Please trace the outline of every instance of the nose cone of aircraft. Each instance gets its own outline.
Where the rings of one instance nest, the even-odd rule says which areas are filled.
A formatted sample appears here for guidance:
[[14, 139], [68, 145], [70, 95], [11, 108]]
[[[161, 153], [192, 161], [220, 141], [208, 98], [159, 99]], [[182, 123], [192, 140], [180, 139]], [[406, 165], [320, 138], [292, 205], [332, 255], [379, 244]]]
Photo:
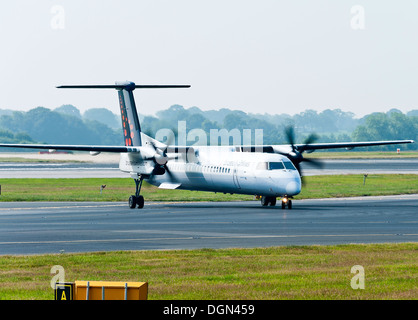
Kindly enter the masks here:
[[296, 170], [276, 170], [278, 171], [273, 173], [277, 175], [273, 176], [272, 172], [270, 178], [272, 183], [269, 187], [271, 192], [274, 190], [278, 196], [288, 195], [286, 196], [293, 196], [299, 194], [301, 190], [302, 185], [300, 176]]
[[291, 180], [291, 181], [287, 183], [286, 187], [286, 191], [287, 195], [291, 196], [299, 194], [301, 190], [301, 183], [300, 179], [294, 179], [296, 180]]

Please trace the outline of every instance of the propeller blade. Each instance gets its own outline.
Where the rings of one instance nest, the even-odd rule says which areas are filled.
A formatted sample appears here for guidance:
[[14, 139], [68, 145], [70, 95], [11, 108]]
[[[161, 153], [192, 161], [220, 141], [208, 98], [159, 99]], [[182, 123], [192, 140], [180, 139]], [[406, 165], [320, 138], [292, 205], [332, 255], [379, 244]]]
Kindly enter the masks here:
[[167, 156], [167, 152], [168, 148], [176, 137], [172, 135], [167, 138], [166, 144], [162, 147], [157, 146], [152, 140], [148, 142], [154, 150], [155, 154], [151, 157], [146, 157], [145, 160], [152, 160], [154, 163], [154, 168], [149, 178], [153, 180], [155, 175], [163, 175], [167, 173], [168, 178], [172, 182], [177, 182], [177, 180], [172, 173], [167, 165], [167, 161], [177, 159], [180, 155], [177, 154], [173, 156]]
[[306, 146], [315, 142], [318, 138], [319, 137], [315, 134], [310, 134], [312, 135], [309, 135], [307, 139], [306, 139], [304, 143]]
[[299, 163], [297, 162], [295, 163], [294, 164], [294, 165], [299, 173], [301, 177], [302, 175], [302, 171]]
[[285, 134], [287, 138], [288, 142], [292, 147], [293, 152], [295, 149], [294, 145], [295, 139], [294, 130], [293, 126], [288, 126], [285, 130]]
[[170, 170], [166, 164], [164, 167], [165, 168], [165, 172], [166, 172], [168, 176], [170, 181], [172, 182], [176, 182], [177, 181], [174, 176], [172, 172]]
[[311, 134], [311, 136], [310, 134], [306, 140], [305, 138], [304, 145], [300, 147], [298, 147], [298, 151], [301, 153], [303, 153], [305, 151], [306, 147], [313, 143], [314, 142], [318, 139], [318, 136], [315, 134]]
[[321, 168], [323, 167], [323, 163], [317, 160], [304, 158], [302, 154], [310, 144], [314, 143], [318, 139], [317, 135], [313, 133], [308, 136], [305, 140], [303, 145], [299, 147], [295, 147], [295, 132], [293, 126], [288, 126], [285, 130], [285, 135], [292, 149], [292, 152], [285, 154], [281, 153], [288, 157], [292, 162], [298, 171], [300, 176], [301, 176], [302, 184], [305, 185], [306, 181], [302, 173], [302, 169], [300, 163], [303, 162], [307, 162], [314, 166]]
[[323, 168], [324, 165], [323, 162], [320, 161], [315, 159], [305, 158], [302, 160], [305, 162], [311, 163], [310, 164], [319, 168]]
[[303, 175], [302, 170], [302, 169], [299, 163], [294, 163], [295, 166], [298, 171], [301, 178], [301, 181], [303, 186], [306, 185], [306, 180]]

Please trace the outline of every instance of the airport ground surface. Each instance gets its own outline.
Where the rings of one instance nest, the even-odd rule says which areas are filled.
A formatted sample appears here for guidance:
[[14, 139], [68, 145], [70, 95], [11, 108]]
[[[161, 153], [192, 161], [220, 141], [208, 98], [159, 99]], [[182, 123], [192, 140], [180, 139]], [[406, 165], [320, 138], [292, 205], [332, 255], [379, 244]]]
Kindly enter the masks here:
[[11, 254], [31, 254], [129, 250], [187, 249], [202, 248], [263, 247], [271, 246], [357, 243], [418, 242], [418, 221], [417, 217], [418, 195], [312, 200], [295, 200], [293, 210], [283, 210], [279, 207], [261, 207], [258, 201], [243, 202], [199, 203], [147, 203], [143, 209], [129, 209], [126, 203], [85, 203], [17, 202], [3, 203], [0, 209], [0, 255]]
[[[52, 158], [48, 158], [47, 155], [41, 155], [33, 154], [32, 159], [50, 160], [55, 159], [62, 161], [69, 160], [73, 162], [55, 162], [39, 163], [35, 162], [31, 163], [20, 162], [6, 163], [0, 163], [0, 178], [98, 178], [105, 177], [110, 178], [129, 177], [129, 175], [120, 171], [118, 167], [118, 162], [119, 156], [113, 155], [100, 156], [95, 157], [82, 155], [56, 155]], [[356, 174], [418, 174], [418, 158], [397, 158], [393, 159], [327, 159], [321, 160], [324, 168], [320, 169], [311, 166], [307, 163], [302, 163], [303, 174], [307, 176], [312, 175]], [[93, 162], [74, 162], [75, 161], [95, 161]], [[3, 154], [2, 158], [8, 154]]]
[[[29, 254], [128, 250], [215, 248], [326, 244], [357, 243], [418, 242], [418, 222], [416, 215], [418, 204], [418, 195], [316, 200], [295, 200], [293, 210], [283, 210], [279, 207], [263, 209], [258, 201], [251, 202], [191, 203], [146, 203], [144, 210], [130, 210], [126, 203], [57, 202], [2, 202], [0, 209], [0, 254]], [[128, 177], [118, 169], [118, 155], [100, 155], [96, 157], [81, 155], [56, 154], [52, 159], [63, 161], [94, 161], [73, 163], [60, 162], [36, 163], [0, 163], [0, 178], [37, 178]], [[304, 175], [333, 174], [396, 173], [418, 174], [418, 158], [400, 159], [349, 159], [323, 160], [324, 167], [321, 171], [304, 164]], [[52, 155], [26, 154], [25, 157], [50, 161]], [[1, 154], [6, 157], [11, 155]]]

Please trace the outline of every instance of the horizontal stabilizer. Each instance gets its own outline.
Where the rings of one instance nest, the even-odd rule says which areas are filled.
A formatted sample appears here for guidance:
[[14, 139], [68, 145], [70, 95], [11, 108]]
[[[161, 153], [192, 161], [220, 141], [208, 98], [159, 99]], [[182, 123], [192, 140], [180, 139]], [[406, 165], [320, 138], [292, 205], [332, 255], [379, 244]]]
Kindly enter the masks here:
[[85, 89], [118, 89], [120, 90], [125, 89], [129, 90], [140, 89], [155, 89], [176, 88], [188, 88], [191, 86], [189, 85], [138, 85], [127, 83], [122, 83], [124, 84], [106, 85], [65, 85], [57, 86], [57, 88], [64, 88]]
[[91, 145], [53, 145], [31, 144], [0, 144], [0, 147], [17, 148], [40, 149], [58, 150], [77, 151], [103, 152], [112, 152], [116, 153], [136, 151], [136, 148], [129, 147], [123, 146], [113, 146]]

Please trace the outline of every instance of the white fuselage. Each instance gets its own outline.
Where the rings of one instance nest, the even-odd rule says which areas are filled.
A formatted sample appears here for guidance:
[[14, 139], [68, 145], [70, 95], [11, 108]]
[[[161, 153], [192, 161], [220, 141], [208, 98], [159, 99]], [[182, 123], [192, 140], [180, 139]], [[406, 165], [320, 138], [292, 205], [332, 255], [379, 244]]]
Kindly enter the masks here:
[[121, 154], [120, 169], [131, 174], [142, 174], [147, 182], [160, 188], [193, 190], [245, 194], [280, 197], [297, 195], [301, 190], [301, 179], [298, 172], [288, 158], [283, 155], [258, 152], [235, 152], [233, 148], [225, 147], [193, 147], [194, 154], [193, 161], [186, 161], [185, 156], [166, 162], [171, 174], [155, 175], [149, 175], [154, 165], [153, 161], [143, 160], [134, 153]]

